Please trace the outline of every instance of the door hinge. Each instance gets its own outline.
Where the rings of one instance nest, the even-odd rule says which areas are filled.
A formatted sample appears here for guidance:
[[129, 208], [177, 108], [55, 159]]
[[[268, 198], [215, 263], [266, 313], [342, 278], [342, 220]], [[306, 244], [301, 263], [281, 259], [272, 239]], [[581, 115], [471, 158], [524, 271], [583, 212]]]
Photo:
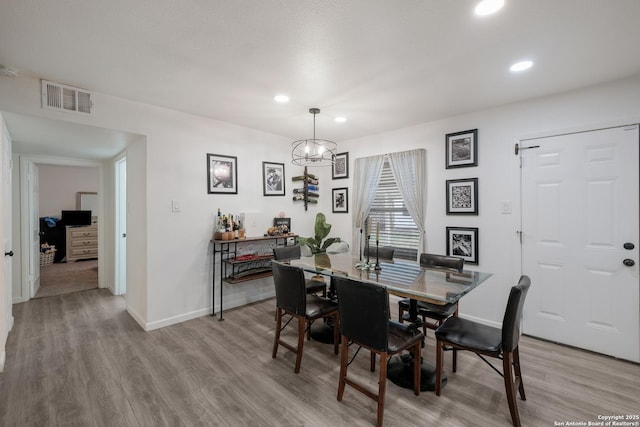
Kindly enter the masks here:
[[526, 146], [520, 147], [518, 143], [516, 143], [514, 149], [515, 155], [518, 155], [520, 151], [530, 149], [539, 148], [540, 146], [541, 145], [530, 146]]

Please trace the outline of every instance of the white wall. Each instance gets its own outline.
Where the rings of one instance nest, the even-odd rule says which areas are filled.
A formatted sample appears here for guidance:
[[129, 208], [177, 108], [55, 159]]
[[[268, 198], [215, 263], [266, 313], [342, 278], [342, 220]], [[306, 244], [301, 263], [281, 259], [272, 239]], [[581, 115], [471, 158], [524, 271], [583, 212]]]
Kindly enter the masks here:
[[[517, 158], [514, 154], [514, 144], [521, 138], [615, 125], [640, 122], [640, 76], [587, 89], [460, 116], [342, 143], [339, 150], [349, 151], [352, 168], [354, 159], [371, 155], [417, 148], [427, 148], [427, 196], [426, 251], [445, 254], [446, 248], [445, 230], [447, 226], [479, 227], [479, 266], [468, 266], [468, 269], [491, 272], [495, 275], [463, 299], [460, 305], [461, 315], [498, 323], [502, 321], [509, 287], [515, 284], [520, 274], [520, 247], [516, 232], [519, 228], [519, 171]], [[479, 177], [479, 216], [447, 216], [445, 209], [445, 181], [449, 179], [470, 178]], [[445, 169], [445, 134], [450, 133], [478, 128], [478, 167]], [[351, 225], [340, 221], [334, 221], [334, 228], [339, 235], [350, 235]], [[512, 201], [513, 212], [510, 216], [500, 213], [501, 201]], [[351, 176], [347, 185], [352, 188], [353, 180]], [[334, 181], [337, 187], [347, 183]]]
[[98, 192], [98, 168], [70, 166], [42, 164], [38, 164], [39, 172], [39, 213], [40, 217], [50, 216], [55, 217], [60, 217], [62, 210], [75, 210], [77, 207], [76, 200], [77, 192]]
[[[316, 211], [323, 211], [334, 228], [332, 235], [350, 239], [351, 215], [331, 214], [331, 187], [352, 187], [352, 178], [332, 182], [330, 169], [313, 170], [320, 176], [321, 201], [306, 212], [302, 205], [291, 201], [292, 187], [290, 176], [301, 174], [303, 170], [289, 164], [289, 140], [283, 137], [96, 93], [96, 118], [86, 118], [42, 110], [39, 106], [39, 82], [33, 78], [0, 79], [0, 109], [104, 127], [144, 135], [146, 139], [127, 148], [128, 195], [127, 272], [127, 304], [129, 312], [148, 330], [209, 313], [211, 307], [211, 238], [214, 214], [220, 207], [225, 213], [255, 212], [255, 230], [265, 230], [280, 210], [291, 216], [293, 230], [304, 235], [310, 235]], [[464, 299], [461, 308], [464, 314], [492, 321], [501, 321], [507, 290], [519, 275], [519, 248], [515, 233], [518, 223], [518, 171], [512, 147], [518, 137], [581, 127], [596, 127], [603, 123], [640, 122], [640, 76], [585, 90], [448, 119], [352, 141], [339, 142], [340, 151], [350, 152], [350, 176], [355, 158], [369, 155], [414, 148], [427, 148], [427, 250], [444, 253], [446, 225], [477, 226], [480, 230], [479, 270], [494, 272], [494, 277]], [[444, 134], [474, 128], [479, 128], [479, 167], [454, 170], [444, 169]], [[475, 217], [445, 216], [445, 179], [479, 177], [480, 216]], [[206, 153], [238, 156], [238, 195], [208, 195], [206, 189]], [[265, 279], [236, 285], [225, 285], [225, 307], [239, 305], [273, 295], [272, 279]], [[286, 163], [287, 197], [262, 197], [261, 164], [262, 160]], [[513, 215], [503, 215], [499, 212], [500, 200], [512, 200], [514, 207]], [[171, 200], [180, 201], [181, 212], [171, 212]], [[219, 284], [216, 279], [216, 305]]]

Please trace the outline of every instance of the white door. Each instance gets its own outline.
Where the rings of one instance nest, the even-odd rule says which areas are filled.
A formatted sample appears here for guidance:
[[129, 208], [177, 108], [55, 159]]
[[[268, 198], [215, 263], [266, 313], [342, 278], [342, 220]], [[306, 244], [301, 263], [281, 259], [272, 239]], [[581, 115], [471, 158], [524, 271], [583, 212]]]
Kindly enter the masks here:
[[636, 125], [529, 140], [520, 145], [540, 146], [521, 151], [522, 207], [522, 270], [533, 279], [526, 303], [523, 331], [527, 334], [637, 362], [640, 358], [639, 271], [639, 133]]
[[12, 326], [13, 320], [12, 321], [11, 270], [12, 258], [6, 254], [12, 251], [11, 244], [11, 230], [10, 226], [11, 212], [11, 169], [10, 165], [11, 153], [11, 145], [9, 136], [3, 124], [2, 118], [0, 115], [0, 200], [3, 204], [0, 208], [0, 249], [4, 250], [0, 258], [0, 373], [3, 371], [6, 357], [5, 345], [8, 334]]
[[115, 294], [122, 295], [126, 293], [126, 157], [116, 162], [116, 267], [116, 277]]

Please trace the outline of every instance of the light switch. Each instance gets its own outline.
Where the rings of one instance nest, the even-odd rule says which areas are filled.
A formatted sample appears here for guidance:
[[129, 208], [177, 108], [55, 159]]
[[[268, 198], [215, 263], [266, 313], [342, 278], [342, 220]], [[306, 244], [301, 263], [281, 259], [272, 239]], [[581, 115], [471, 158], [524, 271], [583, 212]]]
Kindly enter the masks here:
[[172, 212], [180, 212], [180, 202], [176, 200], [172, 200], [171, 202]]
[[511, 214], [512, 212], [512, 204], [510, 200], [505, 200], [501, 201], [501, 213], [504, 214]]

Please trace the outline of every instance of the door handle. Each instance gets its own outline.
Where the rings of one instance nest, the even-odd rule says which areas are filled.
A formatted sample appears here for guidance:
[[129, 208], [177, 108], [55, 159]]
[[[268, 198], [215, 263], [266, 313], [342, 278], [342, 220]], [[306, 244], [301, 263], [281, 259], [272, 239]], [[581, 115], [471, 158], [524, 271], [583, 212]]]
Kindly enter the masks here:
[[4, 255], [6, 256], [13, 257], [14, 253], [12, 250], [8, 252], [5, 252]]
[[630, 242], [627, 242], [623, 244], [623, 248], [627, 250], [632, 250], [636, 247], [635, 246], [634, 244]]
[[123, 233], [122, 236], [124, 238], [126, 238], [126, 233]]
[[628, 267], [631, 267], [635, 265], [635, 262], [631, 259], [625, 259], [624, 261], [623, 259], [623, 264]]

